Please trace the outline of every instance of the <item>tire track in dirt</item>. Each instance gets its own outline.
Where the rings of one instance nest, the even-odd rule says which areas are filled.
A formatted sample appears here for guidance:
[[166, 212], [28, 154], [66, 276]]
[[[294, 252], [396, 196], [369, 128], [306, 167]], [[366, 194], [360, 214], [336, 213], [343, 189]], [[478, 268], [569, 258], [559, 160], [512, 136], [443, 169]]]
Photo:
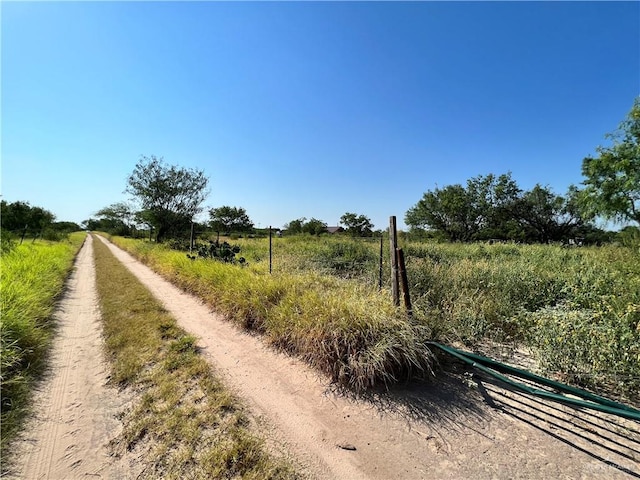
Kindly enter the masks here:
[[92, 239], [89, 235], [78, 254], [64, 294], [54, 315], [56, 327], [51, 353], [50, 367], [45, 379], [37, 388], [34, 401], [35, 416], [27, 422], [21, 437], [14, 444], [14, 464], [9, 473], [8, 478], [39, 479], [105, 478], [126, 478], [127, 474], [113, 460], [108, 454], [107, 443], [120, 432], [120, 422], [115, 418], [125, 400], [119, 399], [116, 389], [106, 387], [109, 373], [108, 366], [103, 360], [102, 331], [95, 282], [95, 273], [92, 252]]
[[[263, 430], [272, 429], [269, 435], [271, 444], [283, 445], [298, 461], [303, 471], [314, 478], [359, 479], [438, 479], [591, 478], [596, 471], [599, 478], [622, 479], [637, 470], [636, 452], [640, 455], [640, 436], [634, 425], [625, 424], [621, 438], [626, 442], [617, 457], [601, 449], [599, 443], [609, 439], [598, 436], [585, 439], [570, 432], [557, 435], [553, 421], [560, 416], [574, 429], [579, 427], [571, 417], [576, 412], [521, 397], [515, 398], [519, 402], [528, 402], [556, 415], [538, 418], [519, 407], [517, 411], [498, 388], [492, 400], [482, 386], [469, 386], [459, 381], [440, 381], [435, 387], [399, 388], [392, 394], [376, 398], [374, 402], [350, 399], [328, 391], [329, 381], [298, 360], [273, 351], [257, 337], [241, 331], [212, 311], [197, 298], [185, 293], [117, 247], [100, 238], [176, 319], [182, 328], [197, 336], [202, 353], [248, 405]], [[625, 461], [625, 469], [616, 468], [607, 458]], [[604, 418], [596, 420], [606, 426], [610, 419]], [[626, 439], [630, 431], [635, 437]]]

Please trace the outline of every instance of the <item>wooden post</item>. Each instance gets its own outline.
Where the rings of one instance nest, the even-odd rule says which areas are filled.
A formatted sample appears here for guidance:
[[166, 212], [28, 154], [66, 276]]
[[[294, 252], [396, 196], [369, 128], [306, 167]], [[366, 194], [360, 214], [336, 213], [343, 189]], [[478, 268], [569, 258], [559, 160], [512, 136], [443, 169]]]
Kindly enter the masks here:
[[25, 225], [24, 230], [23, 230], [20, 242], [20, 244], [21, 246], [23, 242], [27, 231], [28, 225]]
[[399, 293], [398, 271], [396, 250], [397, 246], [397, 238], [396, 217], [391, 215], [390, 220], [389, 234], [390, 240], [390, 250], [391, 272], [392, 292], [393, 302], [396, 307], [400, 304]]
[[382, 289], [383, 275], [383, 237], [381, 234], [380, 239], [380, 244], [379, 265], [379, 291], [383, 290]]
[[402, 248], [398, 248], [397, 253], [399, 270], [399, 274], [401, 281], [401, 286], [404, 299], [404, 303], [409, 316], [412, 316], [412, 307], [410, 297], [409, 289], [408, 280], [405, 263], [404, 254]]
[[190, 253], [192, 252], [194, 244], [194, 224], [192, 220], [191, 224], [190, 243]]
[[269, 272], [271, 275], [272, 271], [272, 228], [273, 227], [269, 226]]

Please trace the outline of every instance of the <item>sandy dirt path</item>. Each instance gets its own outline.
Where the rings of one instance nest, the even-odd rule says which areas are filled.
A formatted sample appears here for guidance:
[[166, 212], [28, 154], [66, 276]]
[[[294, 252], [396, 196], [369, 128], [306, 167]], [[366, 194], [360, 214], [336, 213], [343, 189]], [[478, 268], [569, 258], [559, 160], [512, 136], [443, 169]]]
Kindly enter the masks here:
[[314, 478], [357, 479], [434, 479], [555, 478], [578, 479], [601, 478], [640, 478], [640, 427], [638, 423], [600, 414], [576, 411], [564, 406], [543, 402], [512, 392], [479, 377], [456, 375], [440, 378], [437, 385], [413, 384], [366, 400], [348, 398], [330, 390], [328, 380], [299, 361], [266, 347], [259, 338], [240, 331], [196, 298], [183, 292], [123, 251], [109, 244], [112, 251], [163, 304], [184, 329], [196, 335], [204, 355], [232, 388], [244, 399], [262, 427], [270, 432], [271, 441], [283, 446], [297, 458], [302, 469]]
[[28, 421], [21, 437], [13, 446], [16, 452], [13, 459], [15, 463], [8, 478], [28, 479], [126, 478], [126, 472], [119, 469], [108, 454], [107, 443], [120, 432], [120, 423], [115, 416], [123, 405], [116, 390], [105, 386], [108, 379], [108, 365], [104, 362], [101, 335], [102, 330], [95, 286], [95, 274], [92, 250], [92, 238], [88, 236], [75, 261], [74, 269], [68, 281], [66, 290], [55, 313], [57, 328], [52, 346], [50, 370], [35, 394], [34, 417]]

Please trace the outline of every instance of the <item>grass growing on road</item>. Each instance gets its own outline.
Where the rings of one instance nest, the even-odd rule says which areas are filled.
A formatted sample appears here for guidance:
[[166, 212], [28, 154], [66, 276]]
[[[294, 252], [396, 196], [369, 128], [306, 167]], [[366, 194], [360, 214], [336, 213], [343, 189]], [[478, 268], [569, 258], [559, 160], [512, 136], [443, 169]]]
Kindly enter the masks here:
[[98, 290], [103, 318], [107, 351], [112, 360], [112, 382], [123, 388], [132, 388], [139, 399], [125, 415], [123, 433], [112, 443], [117, 454], [137, 448], [145, 458], [146, 466], [141, 478], [295, 478], [295, 474], [286, 463], [267, 454], [263, 442], [250, 432], [247, 418], [238, 402], [211, 372], [211, 368], [198, 352], [195, 338], [182, 330], [158, 302], [110, 252], [102, 242], [96, 239], [94, 246]]
[[0, 378], [1, 400], [1, 451], [18, 431], [29, 406], [29, 400], [35, 379], [41, 374], [46, 362], [46, 357], [54, 327], [52, 316], [56, 300], [63, 290], [65, 280], [71, 270], [75, 256], [87, 234], [77, 233], [70, 235], [68, 240], [60, 242], [37, 241], [18, 246], [2, 254], [2, 274], [0, 284]]

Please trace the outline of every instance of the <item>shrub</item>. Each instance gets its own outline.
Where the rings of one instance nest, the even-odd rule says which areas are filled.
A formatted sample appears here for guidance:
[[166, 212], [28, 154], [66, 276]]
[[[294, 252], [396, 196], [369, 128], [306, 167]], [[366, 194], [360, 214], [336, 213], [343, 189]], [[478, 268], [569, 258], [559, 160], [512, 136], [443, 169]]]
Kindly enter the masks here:
[[638, 394], [640, 390], [640, 305], [630, 305], [622, 312], [615, 312], [606, 304], [599, 310], [575, 310], [565, 305], [540, 310], [529, 314], [527, 319], [532, 325], [529, 340], [534, 347], [542, 366], [546, 371], [557, 375], [564, 380], [581, 386], [590, 387], [606, 385], [608, 389], [618, 394], [628, 395], [637, 402], [640, 398]]
[[322, 247], [315, 252], [312, 260], [320, 271], [326, 271], [332, 274], [345, 278], [349, 278], [361, 275], [375, 265], [375, 256], [371, 249], [366, 245], [357, 241], [341, 240], [339, 241], [329, 241], [323, 242]]
[[6, 230], [2, 230], [0, 233], [0, 251], [3, 256], [11, 252], [16, 245], [15, 236], [10, 232]]

